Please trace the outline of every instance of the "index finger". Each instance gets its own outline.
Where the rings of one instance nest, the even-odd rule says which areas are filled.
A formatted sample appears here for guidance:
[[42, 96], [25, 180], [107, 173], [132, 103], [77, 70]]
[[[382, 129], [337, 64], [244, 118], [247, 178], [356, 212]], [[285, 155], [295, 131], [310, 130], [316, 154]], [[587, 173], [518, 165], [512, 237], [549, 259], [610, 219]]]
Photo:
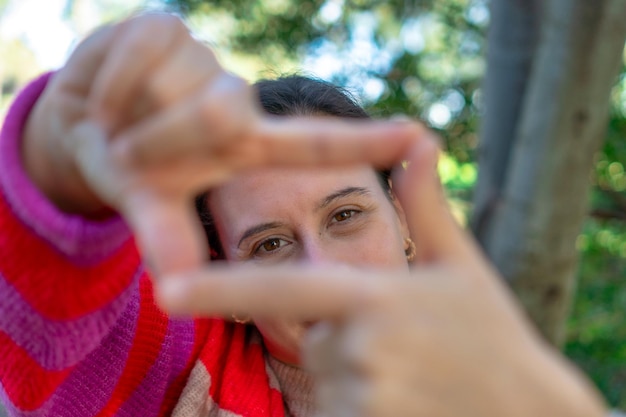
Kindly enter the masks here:
[[338, 267], [313, 268], [290, 266], [268, 268], [258, 267], [229, 267], [213, 263], [210, 268], [176, 276], [165, 277], [156, 284], [156, 294], [160, 305], [171, 313], [210, 316], [230, 315], [234, 311], [252, 315], [297, 317], [301, 319], [314, 318], [336, 318], [344, 316], [348, 312], [383, 304], [389, 295], [392, 288], [390, 281], [380, 276], [391, 272], [356, 270]]
[[425, 127], [419, 123], [402, 120], [387, 121], [353, 120], [326, 117], [308, 118], [264, 118], [259, 127], [258, 135], [262, 144], [261, 148], [264, 154], [263, 164], [269, 166], [281, 165], [318, 166], [360, 163], [370, 163], [377, 167], [388, 167], [399, 162], [413, 143], [421, 138], [426, 132]]
[[232, 138], [225, 139], [213, 130], [199, 126], [195, 103], [185, 103], [154, 116], [123, 133], [114, 145], [123, 157], [139, 164], [156, 164], [202, 154], [209, 159], [219, 157], [221, 161], [239, 169], [256, 168], [267, 166], [315, 166], [360, 163], [369, 163], [381, 167], [390, 166], [400, 161], [410, 146], [424, 134], [425, 128], [421, 124], [405, 121], [359, 121], [325, 117], [260, 117], [248, 130], [246, 138]]

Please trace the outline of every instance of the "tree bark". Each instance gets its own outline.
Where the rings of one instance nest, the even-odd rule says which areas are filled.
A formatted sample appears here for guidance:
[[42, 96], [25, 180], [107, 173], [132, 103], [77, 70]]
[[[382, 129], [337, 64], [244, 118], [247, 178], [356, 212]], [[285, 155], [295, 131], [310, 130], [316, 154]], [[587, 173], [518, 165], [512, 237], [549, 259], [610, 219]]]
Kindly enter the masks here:
[[[559, 346], [564, 338], [564, 323], [570, 308], [577, 264], [576, 240], [588, 210], [589, 178], [595, 153], [601, 146], [607, 123], [610, 91], [620, 68], [626, 35], [626, 0], [551, 0], [546, 5], [541, 35], [527, 89], [516, 135], [504, 180], [502, 198], [495, 206], [481, 240], [487, 253], [511, 285], [531, 316], [547, 339]], [[493, 117], [498, 118], [499, 108], [492, 108]], [[500, 88], [506, 90], [510, 87], [504, 83]]]
[[485, 113], [482, 120], [480, 145], [478, 155], [479, 168], [478, 179], [474, 194], [474, 214], [471, 220], [471, 226], [477, 239], [482, 243], [490, 225], [489, 220], [500, 200], [520, 115], [540, 30], [541, 8], [542, 0], [492, 0], [490, 9], [491, 21], [487, 41], [487, 69], [483, 84], [483, 92]]

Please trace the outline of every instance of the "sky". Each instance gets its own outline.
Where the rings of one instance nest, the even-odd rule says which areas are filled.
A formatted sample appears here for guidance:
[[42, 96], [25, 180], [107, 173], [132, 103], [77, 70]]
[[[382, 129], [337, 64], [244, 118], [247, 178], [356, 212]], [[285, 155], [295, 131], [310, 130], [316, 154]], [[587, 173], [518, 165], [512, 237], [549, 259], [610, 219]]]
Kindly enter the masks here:
[[33, 52], [42, 70], [58, 68], [63, 64], [80, 38], [102, 23], [103, 18], [98, 3], [118, 3], [114, 5], [122, 10], [125, 6], [129, 12], [143, 2], [139, 0], [113, 1], [96, 2], [92, 1], [82, 1], [79, 11], [80, 15], [76, 22], [72, 22], [64, 18], [64, 14], [67, 4], [67, 0], [9, 0], [7, 9], [0, 19], [0, 36], [3, 40], [22, 39]]
[[17, 1], [13, 0], [9, 2], [7, 9], [0, 22], [0, 36], [5, 39], [21, 38], [35, 53], [37, 61], [45, 69], [54, 68], [60, 66], [67, 56], [67, 52], [74, 41], [76, 34], [68, 25], [61, 20], [62, 14], [66, 0], [25, 0]]

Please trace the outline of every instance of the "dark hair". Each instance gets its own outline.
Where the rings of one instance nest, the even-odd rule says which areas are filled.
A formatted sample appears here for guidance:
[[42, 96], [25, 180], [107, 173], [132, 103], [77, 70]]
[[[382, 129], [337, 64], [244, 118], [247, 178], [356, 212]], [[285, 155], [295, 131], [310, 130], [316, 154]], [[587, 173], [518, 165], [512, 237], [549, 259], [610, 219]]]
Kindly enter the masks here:
[[[369, 119], [369, 115], [360, 107], [348, 92], [333, 84], [317, 79], [295, 75], [269, 80], [261, 80], [254, 84], [262, 108], [269, 114], [279, 116], [307, 116], [324, 115], [357, 119]], [[196, 208], [205, 231], [211, 248], [211, 259], [224, 259], [224, 253], [208, 207], [208, 192], [199, 196], [196, 200]], [[377, 174], [380, 184], [390, 197], [390, 170], [379, 170]]]
[[348, 92], [335, 85], [321, 80], [295, 75], [271, 80], [260, 80], [254, 86], [258, 92], [259, 100], [264, 110], [270, 114], [280, 116], [295, 116], [328, 115], [346, 118], [363, 119], [368, 119], [369, 115], [359, 106]]

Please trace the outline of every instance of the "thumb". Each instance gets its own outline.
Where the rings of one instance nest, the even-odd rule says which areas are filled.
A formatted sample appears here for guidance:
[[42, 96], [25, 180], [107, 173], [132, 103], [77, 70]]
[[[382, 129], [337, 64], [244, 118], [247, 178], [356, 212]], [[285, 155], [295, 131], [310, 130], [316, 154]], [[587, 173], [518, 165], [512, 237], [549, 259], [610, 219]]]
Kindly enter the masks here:
[[135, 193], [126, 200], [122, 209], [122, 214], [129, 224], [134, 233], [139, 248], [153, 275], [157, 277], [190, 271], [198, 269], [207, 261], [208, 247], [200, 222], [193, 206], [187, 199], [179, 198], [174, 199], [151, 194], [142, 190]]
[[103, 130], [93, 123], [85, 122], [77, 126], [74, 131], [73, 150], [78, 168], [91, 189], [121, 214], [132, 229], [143, 257], [155, 276], [174, 274], [200, 268], [208, 253], [207, 242], [191, 200], [183, 193], [160, 193], [156, 190], [148, 187], [130, 185], [129, 174], [113, 162], [108, 139]]
[[419, 259], [426, 262], [448, 259], [459, 260], [459, 256], [467, 260], [471, 255], [468, 245], [472, 246], [468, 237], [456, 222], [449, 209], [441, 183], [438, 177], [436, 168], [439, 154], [439, 148], [436, 139], [432, 133], [416, 143], [409, 151], [407, 168], [394, 172], [393, 179], [394, 188], [401, 204], [407, 215], [407, 220], [411, 236], [415, 240]]

